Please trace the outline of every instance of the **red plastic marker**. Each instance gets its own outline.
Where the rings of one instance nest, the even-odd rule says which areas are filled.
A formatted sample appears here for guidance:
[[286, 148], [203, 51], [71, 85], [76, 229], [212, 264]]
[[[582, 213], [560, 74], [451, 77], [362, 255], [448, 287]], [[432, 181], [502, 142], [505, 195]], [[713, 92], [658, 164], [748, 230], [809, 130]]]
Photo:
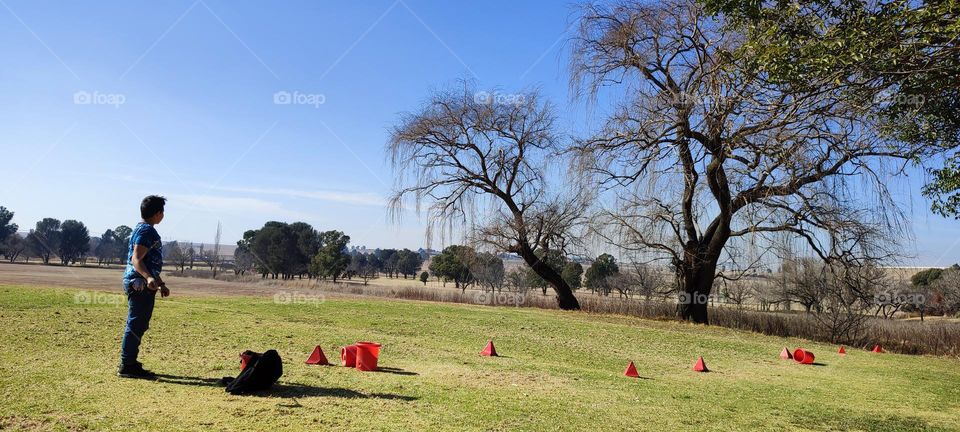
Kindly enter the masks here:
[[701, 372], [709, 372], [709, 369], [708, 369], [702, 356], [700, 356], [697, 361], [694, 367], [693, 368], [694, 371]]
[[842, 345], [841, 345], [838, 351], [838, 354], [842, 355], [846, 355], [846, 351], [844, 346]]
[[784, 347], [780, 354], [780, 358], [784, 360], [788, 360], [793, 358], [791, 352], [785, 347]]
[[878, 344], [873, 348], [872, 352], [877, 353], [882, 353], [884, 352], [880, 345]]
[[240, 358], [240, 371], [242, 372], [247, 367], [248, 363], [252, 360], [252, 356], [243, 354], [242, 352], [239, 356]]
[[378, 370], [378, 359], [381, 347], [381, 345], [374, 342], [358, 342], [354, 345], [357, 347], [356, 352], [356, 369], [362, 371], [374, 371]]
[[638, 372], [635, 366], [634, 362], [631, 361], [628, 365], [624, 373], [625, 376], [629, 377], [638, 378], [639, 376]]
[[305, 363], [309, 365], [328, 365], [330, 364], [328, 360], [322, 350], [320, 345], [317, 345], [314, 350]]
[[801, 348], [797, 348], [793, 353], [793, 357], [796, 362], [802, 364], [811, 364], [814, 362], [815, 356], [812, 352], [805, 350]]
[[485, 356], [498, 356], [497, 352], [493, 344], [492, 340], [490, 341], [489, 341], [485, 348], [480, 352], [480, 355]]
[[351, 346], [341, 347], [341, 365], [347, 367], [356, 367], [356, 361], [357, 345], [349, 345]]

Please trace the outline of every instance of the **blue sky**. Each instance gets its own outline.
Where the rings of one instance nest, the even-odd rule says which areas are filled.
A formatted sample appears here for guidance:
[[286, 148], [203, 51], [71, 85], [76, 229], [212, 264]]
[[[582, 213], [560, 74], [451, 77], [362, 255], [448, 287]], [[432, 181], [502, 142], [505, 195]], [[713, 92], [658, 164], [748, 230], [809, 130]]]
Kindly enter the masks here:
[[[305, 221], [320, 229], [340, 229], [352, 236], [354, 245], [415, 248], [424, 246], [424, 226], [411, 214], [398, 224], [388, 219], [383, 203], [390, 190], [392, 175], [383, 151], [388, 129], [402, 112], [415, 109], [431, 91], [472, 77], [484, 88], [501, 88], [507, 92], [536, 85], [560, 108], [562, 129], [572, 132], [586, 130], [598, 118], [580, 104], [570, 103], [565, 46], [573, 11], [568, 3], [550, 1], [430, 2], [418, 0], [338, 2], [230, 2], [217, 0], [154, 2], [59, 2], [0, 0], [0, 43], [5, 60], [0, 72], [0, 142], [4, 179], [0, 187], [0, 204], [16, 212], [14, 221], [26, 230], [42, 217], [82, 220], [95, 236], [116, 225], [136, 223], [139, 198], [152, 192], [169, 196], [168, 219], [159, 228], [166, 239], [212, 242], [218, 219], [223, 222], [224, 242], [235, 242], [244, 230], [258, 227], [268, 220]], [[910, 212], [916, 239], [917, 264], [944, 265], [960, 260], [960, 229], [955, 222], [928, 214], [926, 202], [916, 193], [923, 179], [916, 175], [895, 185]], [[280, 104], [287, 95], [302, 103]]]

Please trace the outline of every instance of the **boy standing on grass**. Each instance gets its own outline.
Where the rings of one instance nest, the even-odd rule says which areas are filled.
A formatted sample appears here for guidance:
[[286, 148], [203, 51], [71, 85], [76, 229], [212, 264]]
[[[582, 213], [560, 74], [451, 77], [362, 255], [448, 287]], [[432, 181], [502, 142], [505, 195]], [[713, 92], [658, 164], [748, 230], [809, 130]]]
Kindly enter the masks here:
[[121, 359], [118, 375], [125, 378], [154, 378], [155, 374], [143, 368], [142, 364], [137, 361], [141, 340], [149, 325], [153, 310], [157, 290], [164, 297], [169, 296], [169, 291], [160, 277], [163, 264], [161, 239], [154, 226], [163, 220], [166, 198], [152, 195], [143, 199], [140, 208], [142, 220], [133, 230], [129, 243], [127, 264], [123, 277], [123, 288], [128, 300], [128, 314], [121, 344]]

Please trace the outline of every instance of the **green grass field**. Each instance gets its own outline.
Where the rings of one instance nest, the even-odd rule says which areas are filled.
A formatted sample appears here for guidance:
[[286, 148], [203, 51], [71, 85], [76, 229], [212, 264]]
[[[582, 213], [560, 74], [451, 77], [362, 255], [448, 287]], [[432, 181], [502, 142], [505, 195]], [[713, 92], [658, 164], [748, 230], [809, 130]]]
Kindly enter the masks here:
[[[275, 304], [271, 298], [231, 297], [173, 297], [159, 301], [140, 357], [147, 367], [171, 377], [159, 381], [123, 380], [114, 375], [126, 305], [101, 301], [120, 297], [65, 289], [0, 286], [0, 429], [349, 430], [960, 430], [960, 362], [953, 359], [870, 353], [853, 349], [842, 359], [834, 346], [686, 324], [553, 311], [343, 298], [315, 304]], [[230, 396], [214, 382], [222, 376], [237, 374], [239, 352], [245, 349], [263, 350], [276, 347], [285, 361], [285, 372], [275, 392], [260, 396]], [[366, 373], [340, 367], [305, 366], [303, 362], [318, 343], [332, 359], [337, 347], [359, 340], [373, 340], [385, 344], [380, 362], [388, 371]], [[799, 345], [815, 352], [819, 366], [802, 366], [777, 358], [780, 349]], [[488, 359], [477, 354], [491, 337], [504, 357]], [[628, 361], [634, 360], [643, 378], [634, 380], [621, 375]], [[703, 374], [689, 370], [700, 354], [714, 372]], [[76, 303], [92, 297], [97, 304]]]

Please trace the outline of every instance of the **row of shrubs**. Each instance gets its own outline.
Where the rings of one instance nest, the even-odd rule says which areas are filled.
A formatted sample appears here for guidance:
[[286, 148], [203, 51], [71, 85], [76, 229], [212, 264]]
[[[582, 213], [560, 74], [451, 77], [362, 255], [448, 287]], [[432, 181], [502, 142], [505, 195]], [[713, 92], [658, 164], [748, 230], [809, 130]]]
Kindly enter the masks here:
[[[855, 335], [834, 336], [813, 316], [804, 312], [789, 313], [743, 310], [732, 307], [719, 306], [710, 308], [711, 325], [744, 330], [780, 337], [792, 337], [830, 343], [842, 344], [852, 348], [869, 349], [878, 344], [888, 351], [907, 354], [919, 354], [960, 357], [960, 323], [929, 321], [924, 322], [883, 319], [870, 317], [864, 320], [863, 329]], [[303, 287], [334, 293], [427, 301], [556, 309], [557, 305], [553, 297], [532, 294], [520, 295], [505, 291], [498, 294], [476, 290], [460, 290], [417, 287], [393, 287], [353, 284], [321, 284], [318, 289], [316, 284], [303, 281]], [[582, 312], [620, 315], [660, 320], [677, 320], [676, 305], [665, 301], [612, 298], [593, 296], [579, 296]], [[273, 284], [277, 282], [265, 281], [262, 283]]]

